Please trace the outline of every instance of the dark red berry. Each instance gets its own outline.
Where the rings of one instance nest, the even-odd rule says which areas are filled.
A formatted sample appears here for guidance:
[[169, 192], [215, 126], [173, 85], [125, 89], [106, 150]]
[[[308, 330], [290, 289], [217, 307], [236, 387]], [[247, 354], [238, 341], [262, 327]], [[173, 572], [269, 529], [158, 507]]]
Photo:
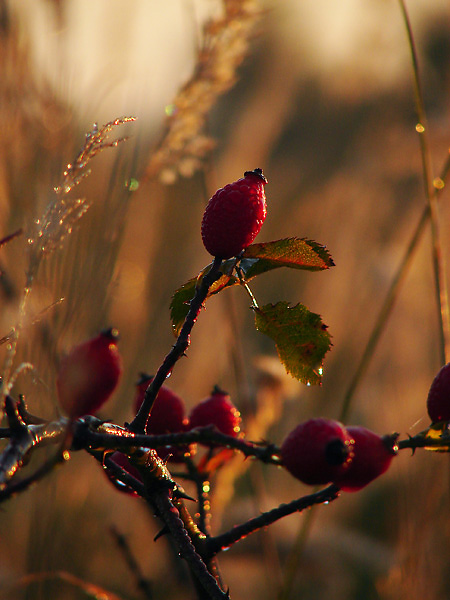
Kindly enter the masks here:
[[428, 413], [432, 422], [445, 421], [450, 420], [450, 362], [442, 367], [435, 377], [432, 383], [428, 394], [427, 403], [427, 407]]
[[[184, 401], [177, 395], [167, 387], [162, 386], [159, 391], [152, 408], [151, 413], [146, 426], [146, 433], [158, 435], [170, 433], [178, 433], [188, 430], [188, 420], [186, 416]], [[137, 385], [135, 399], [135, 412], [137, 413], [144, 399], [146, 389], [153, 379], [150, 375], [142, 374], [140, 380]], [[175, 462], [181, 461], [184, 453], [188, 451], [188, 447], [172, 447], [158, 449], [158, 454], [162, 459], [166, 459], [170, 455], [171, 460]]]
[[[128, 456], [116, 450], [110, 457], [113, 462], [117, 465], [121, 467], [125, 472], [131, 475], [140, 482], [142, 482], [142, 478], [139, 470], [130, 463]], [[127, 493], [131, 495], [136, 495], [136, 492], [132, 488], [117, 480], [115, 476], [111, 472], [107, 467], [104, 471], [106, 475], [116, 488], [123, 492]]]
[[337, 475], [345, 472], [352, 458], [352, 439], [342, 424], [336, 421], [323, 418], [314, 418], [300, 424], [288, 434], [281, 447], [281, 456], [284, 465], [291, 474], [304, 483], [312, 485], [326, 484], [333, 480]]
[[212, 425], [216, 427], [220, 432], [233, 437], [237, 437], [240, 432], [240, 428], [241, 420], [240, 413], [231, 400], [229, 394], [217, 387], [215, 387], [211, 395], [200, 403], [194, 406], [190, 414], [190, 429]]
[[262, 169], [257, 168], [252, 171], [245, 172], [244, 177], [216, 191], [207, 204], [203, 217], [201, 228], [202, 239], [206, 250], [213, 256], [226, 259], [239, 255], [240, 252], [251, 244], [259, 232], [266, 217], [266, 202], [264, 188], [267, 181], [263, 174]]
[[354, 442], [354, 454], [353, 459], [347, 470], [333, 478], [333, 482], [337, 485], [344, 491], [356, 491], [364, 487], [372, 481], [384, 473], [389, 467], [393, 458], [397, 453], [396, 444], [397, 434], [382, 437], [371, 431], [361, 426], [347, 427], [348, 433]]
[[78, 418], [84, 415], [93, 414], [108, 400], [118, 385], [122, 372], [122, 362], [117, 348], [118, 332], [114, 329], [110, 329], [101, 333], [97, 336], [73, 348], [61, 361], [56, 381], [59, 404], [66, 413], [72, 418]]

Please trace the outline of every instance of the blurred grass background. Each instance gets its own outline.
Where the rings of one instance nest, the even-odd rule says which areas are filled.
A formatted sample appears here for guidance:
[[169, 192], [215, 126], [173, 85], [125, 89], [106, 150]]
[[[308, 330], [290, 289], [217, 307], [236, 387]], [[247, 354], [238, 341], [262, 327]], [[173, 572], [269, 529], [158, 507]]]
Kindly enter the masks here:
[[[94, 159], [90, 176], [74, 191], [94, 204], [61, 247], [44, 262], [33, 285], [27, 317], [29, 321], [61, 297], [66, 300], [22, 332], [16, 362], [32, 361], [37, 375], [20, 375], [13, 393], [25, 393], [32, 413], [55, 416], [55, 371], [59, 353], [107, 325], [119, 327], [126, 373], [119, 391], [102, 415], [119, 423], [130, 419], [134, 384], [140, 371], [154, 372], [173, 342], [168, 311], [172, 292], [209, 262], [199, 232], [204, 205], [215, 189], [242, 176], [243, 171], [261, 166], [268, 177], [268, 216], [258, 240], [295, 236], [312, 238], [328, 246], [337, 266], [323, 273], [279, 271], [263, 276], [251, 286], [260, 302], [299, 301], [321, 314], [333, 337], [333, 347], [326, 359], [322, 388], [307, 388], [282, 373], [272, 343], [254, 331], [247, 296], [233, 289], [209, 301], [194, 330], [188, 356], [177, 365], [169, 384], [191, 406], [207, 395], [215, 383], [228, 390], [242, 412], [249, 436], [281, 442], [297, 422], [315, 415], [336, 418], [388, 288], [425, 204], [406, 36], [397, 3], [347, 0], [335, 4], [314, 0], [273, 2], [137, 1], [36, 0], [32, 3], [0, 2], [0, 220], [2, 237], [22, 226], [26, 232], [45, 209], [67, 163], [75, 157], [94, 121], [104, 123], [125, 114], [139, 119], [116, 132], [131, 139]], [[403, 451], [386, 476], [357, 494], [348, 494], [316, 512], [311, 533], [297, 566], [291, 597], [306, 599], [442, 599], [449, 584], [448, 456], [419, 452], [412, 458]], [[126, 534], [146, 576], [153, 582], [155, 598], [193, 598], [190, 588], [177, 583], [164, 539], [152, 542], [158, 526], [142, 504], [115, 491], [89, 456], [74, 454], [71, 461], [35, 488], [4, 505], [0, 514], [0, 599], [83, 599], [85, 592], [59, 580], [24, 584], [24, 575], [65, 571], [126, 598], [140, 597], [110, 532], [111, 524]], [[365, 425], [378, 432], [416, 433], [428, 425], [425, 404], [429, 384], [439, 367], [438, 328], [429, 233], [424, 236], [368, 370], [356, 391], [347, 423]], [[450, 8], [444, 0], [416, 0], [408, 4], [419, 55], [436, 175], [447, 157], [450, 135]], [[293, 515], [263, 533], [251, 536], [221, 556], [221, 568], [233, 598], [270, 599], [279, 597], [290, 551], [305, 516]], [[213, 530], [221, 530], [309, 491], [282, 471], [243, 462], [238, 458], [220, 473], [213, 496]], [[1, 249], [1, 336], [15, 325], [27, 266], [26, 233]], [[189, 144], [175, 137], [167, 155], [158, 153], [167, 141], [165, 114], [185, 129]], [[443, 243], [448, 245], [449, 203], [445, 189], [440, 206]], [[186, 90], [185, 104], [174, 113], [173, 101], [180, 89]], [[130, 191], [130, 178], [141, 181], [137, 190]], [[215, 149], [202, 156], [214, 139]], [[209, 75], [210, 87], [200, 85]]]

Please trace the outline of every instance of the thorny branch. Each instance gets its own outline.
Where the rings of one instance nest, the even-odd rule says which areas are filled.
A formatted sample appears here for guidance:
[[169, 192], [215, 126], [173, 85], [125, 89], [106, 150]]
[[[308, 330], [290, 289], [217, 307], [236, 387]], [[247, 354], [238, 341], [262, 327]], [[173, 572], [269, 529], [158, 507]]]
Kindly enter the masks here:
[[143, 433], [155, 399], [161, 387], [171, 372], [176, 362], [183, 356], [190, 344], [190, 334], [209, 291], [210, 287], [220, 276], [219, 270], [222, 262], [220, 258], [215, 258], [209, 271], [202, 279], [199, 286], [197, 287], [195, 295], [190, 302], [190, 307], [184, 323], [176, 342], [164, 360], [150, 384], [145, 393], [144, 400], [136, 416], [129, 426], [130, 431], [137, 433]]
[[[3, 404], [8, 426], [0, 429], [0, 437], [8, 440], [0, 456], [0, 502], [25, 489], [48, 474], [56, 465], [68, 457], [66, 450], [85, 450], [94, 456], [108, 472], [111, 478], [146, 500], [154, 513], [163, 523], [164, 531], [169, 534], [178, 554], [185, 559], [205, 598], [222, 600], [230, 596], [221, 589], [214, 571], [214, 557], [223, 550], [256, 531], [288, 515], [302, 511], [314, 505], [331, 502], [339, 496], [339, 488], [334, 485], [279, 506], [225, 532], [216, 536], [209, 536], [200, 530], [184, 504], [183, 499], [188, 497], [172, 477], [165, 464], [157, 456], [155, 450], [160, 447], [171, 445], [184, 445], [197, 442], [213, 443], [234, 449], [244, 455], [278, 466], [282, 465], [279, 448], [272, 444], [264, 443], [257, 444], [225, 435], [211, 427], [199, 428], [185, 433], [162, 435], [148, 435], [138, 434], [112, 423], [106, 423], [95, 417], [87, 416], [72, 423], [63, 417], [53, 422], [44, 422], [28, 413], [22, 398], [17, 402], [7, 395]], [[436, 423], [415, 436], [396, 443], [399, 449], [411, 449], [422, 448], [450, 451], [450, 432], [447, 423]], [[57, 451], [32, 474], [21, 480], [16, 480], [16, 474], [25, 463], [32, 451], [39, 447], [49, 445], [57, 446]], [[114, 451], [120, 451], [129, 457], [131, 464], [139, 470], [141, 481], [118, 465], [111, 457]]]
[[339, 487], [333, 484], [326, 488], [315, 493], [305, 496], [266, 512], [238, 526], [233, 527], [230, 531], [218, 536], [208, 538], [206, 543], [207, 547], [207, 556], [213, 556], [252, 533], [270, 525], [282, 518], [295, 512], [300, 512], [314, 505], [326, 503], [333, 501], [339, 496]]
[[166, 446], [192, 444], [190, 443], [213, 442], [224, 447], [228, 447], [237, 450], [247, 457], [253, 457], [265, 463], [280, 465], [281, 461], [278, 448], [273, 444], [249, 442], [241, 438], [236, 438], [222, 433], [210, 426], [194, 429], [188, 432], [159, 435], [152, 435], [134, 434], [121, 427], [110, 423], [103, 423], [94, 417], [89, 417], [79, 421], [74, 431], [74, 438], [73, 443], [75, 447], [85, 447], [88, 443], [92, 448], [119, 449], [126, 453], [127, 449], [139, 446], [156, 449]]

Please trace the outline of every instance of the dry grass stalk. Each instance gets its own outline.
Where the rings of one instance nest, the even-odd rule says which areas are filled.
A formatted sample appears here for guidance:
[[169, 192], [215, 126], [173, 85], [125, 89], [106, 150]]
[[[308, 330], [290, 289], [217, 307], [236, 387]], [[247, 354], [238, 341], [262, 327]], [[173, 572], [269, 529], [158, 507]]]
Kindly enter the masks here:
[[16, 353], [19, 336], [26, 319], [28, 302], [33, 282], [42, 259], [60, 246], [62, 242], [71, 232], [74, 226], [86, 212], [90, 206], [86, 199], [67, 197], [71, 190], [89, 175], [90, 171], [87, 167], [90, 161], [105, 148], [114, 147], [127, 138], [121, 138], [111, 141], [107, 140], [109, 134], [116, 126], [136, 120], [132, 117], [123, 117], [107, 123], [99, 129], [96, 123], [91, 131], [86, 135], [85, 144], [73, 162], [67, 166], [63, 174], [62, 183], [54, 189], [56, 196], [47, 207], [43, 216], [35, 221], [33, 229], [28, 238], [29, 249], [30, 253], [25, 286], [19, 310], [18, 322], [7, 337], [8, 344], [3, 373], [1, 388], [3, 393], [9, 393], [15, 379], [15, 374], [11, 375], [12, 367]]
[[56, 197], [48, 206], [42, 218], [35, 221], [35, 229], [28, 239], [31, 248], [29, 268], [27, 274], [27, 286], [30, 285], [42, 257], [57, 248], [66, 236], [70, 234], [74, 225], [90, 207], [86, 199], [74, 198], [66, 198], [70, 191], [91, 173], [87, 167], [88, 163], [100, 152], [106, 148], [116, 146], [127, 138], [120, 138], [113, 141], [108, 141], [108, 135], [116, 126], [136, 120], [132, 117], [125, 117], [109, 122], [100, 129], [94, 124], [93, 130], [86, 135], [85, 144], [73, 163], [67, 165], [63, 175], [63, 182], [54, 189]]
[[237, 79], [236, 72], [247, 53], [250, 39], [261, 12], [258, 0], [224, 0], [224, 17], [209, 22], [204, 26], [202, 48], [200, 49], [194, 73], [190, 79], [181, 89], [171, 104], [166, 107], [167, 119], [165, 132], [156, 150], [151, 157], [145, 173], [146, 178], [160, 177], [164, 183], [173, 183], [179, 175], [190, 176], [201, 167], [202, 161], [215, 145], [215, 141], [210, 137], [202, 133], [208, 113], [219, 96], [231, 88]]

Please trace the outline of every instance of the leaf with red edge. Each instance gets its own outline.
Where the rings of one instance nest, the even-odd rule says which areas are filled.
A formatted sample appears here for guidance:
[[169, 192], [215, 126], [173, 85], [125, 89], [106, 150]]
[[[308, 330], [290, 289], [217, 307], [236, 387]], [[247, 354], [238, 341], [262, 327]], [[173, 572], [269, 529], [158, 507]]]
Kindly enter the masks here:
[[302, 303], [292, 307], [286, 302], [279, 302], [275, 304], [269, 304], [255, 309], [255, 325], [257, 330], [267, 335], [275, 341], [279, 357], [287, 372], [297, 379], [308, 384], [321, 384], [323, 359], [331, 344], [330, 335], [327, 330], [327, 326], [323, 324], [320, 315], [310, 312]]

